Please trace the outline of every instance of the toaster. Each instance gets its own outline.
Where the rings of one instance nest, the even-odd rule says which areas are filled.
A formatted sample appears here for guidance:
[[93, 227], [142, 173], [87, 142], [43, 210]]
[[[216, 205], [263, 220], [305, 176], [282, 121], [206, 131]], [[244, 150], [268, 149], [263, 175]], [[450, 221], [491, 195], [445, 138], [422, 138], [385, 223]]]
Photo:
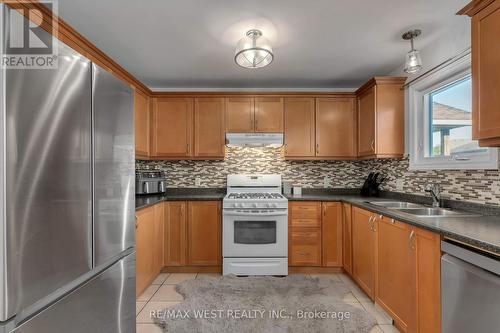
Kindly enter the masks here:
[[160, 171], [136, 171], [136, 194], [153, 194], [164, 193], [166, 190], [166, 183], [165, 176], [164, 172]]

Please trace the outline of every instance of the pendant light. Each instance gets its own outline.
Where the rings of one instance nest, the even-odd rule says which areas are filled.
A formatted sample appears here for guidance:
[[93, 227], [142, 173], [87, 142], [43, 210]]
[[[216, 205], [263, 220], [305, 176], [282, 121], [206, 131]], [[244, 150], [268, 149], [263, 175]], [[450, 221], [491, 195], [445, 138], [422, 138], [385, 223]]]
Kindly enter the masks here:
[[260, 30], [253, 29], [248, 31], [244, 37], [237, 43], [235, 54], [235, 62], [240, 66], [246, 68], [261, 68], [267, 66], [272, 62], [274, 57], [271, 45], [267, 38], [265, 38]]
[[419, 51], [414, 49], [414, 39], [421, 34], [421, 30], [416, 30], [408, 31], [401, 36], [405, 40], [410, 40], [411, 44], [411, 50], [406, 54], [405, 65], [404, 71], [409, 74], [413, 74], [419, 71], [422, 66], [422, 62], [421, 57]]

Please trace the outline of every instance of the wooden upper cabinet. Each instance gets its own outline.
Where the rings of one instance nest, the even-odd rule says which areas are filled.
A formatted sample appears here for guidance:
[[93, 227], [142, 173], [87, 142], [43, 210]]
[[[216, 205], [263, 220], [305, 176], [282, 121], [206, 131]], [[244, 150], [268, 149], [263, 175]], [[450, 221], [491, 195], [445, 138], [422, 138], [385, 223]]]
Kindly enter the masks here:
[[135, 94], [135, 150], [136, 156], [141, 157], [149, 157], [150, 153], [150, 134], [151, 116], [150, 107], [151, 101], [149, 97], [136, 89]]
[[458, 13], [468, 15], [472, 17], [472, 133], [473, 139], [479, 140], [479, 146], [487, 146], [496, 147], [500, 146], [500, 46], [499, 38], [500, 34], [500, 0], [487, 0], [479, 1], [475, 0]]
[[342, 203], [338, 202], [322, 202], [322, 209], [323, 213], [322, 220], [322, 258], [323, 266], [328, 267], [342, 267], [342, 244], [343, 236], [342, 232], [343, 228], [342, 219]]
[[368, 211], [356, 207], [353, 208], [352, 235], [353, 265], [353, 271], [352, 275], [354, 279], [358, 284], [367, 294], [370, 298], [374, 299], [375, 295], [376, 253], [376, 222], [374, 222], [375, 215]]
[[342, 252], [343, 258], [343, 267], [346, 272], [352, 275], [352, 205], [344, 203], [342, 205], [342, 218], [343, 226], [342, 230], [343, 236], [343, 240], [342, 244], [343, 248]]
[[153, 102], [153, 130], [152, 154], [156, 157], [186, 157], [190, 156], [193, 148], [192, 141], [193, 113], [193, 98], [155, 98]]
[[260, 98], [255, 98], [254, 102], [255, 112], [255, 121], [254, 132], [276, 132], [280, 133], [283, 132], [283, 113], [284, 105], [283, 98], [273, 97], [264, 97]]
[[403, 85], [407, 78], [401, 77], [375, 77], [360, 88], [356, 93], [358, 97], [358, 157], [377, 157], [381, 158], [400, 157], [404, 156], [404, 92]]
[[284, 105], [284, 115], [285, 157], [311, 157], [315, 156], [315, 98], [285, 98]]
[[186, 202], [180, 201], [165, 202], [164, 207], [164, 266], [182, 266], [186, 265], [186, 239], [187, 241], [186, 232], [187, 223], [186, 212]]
[[216, 157], [223, 158], [225, 150], [225, 98], [195, 98], [194, 119], [194, 157]]
[[221, 215], [221, 201], [192, 201], [188, 203], [188, 215], [187, 242], [188, 246], [187, 263], [192, 266], [220, 266], [222, 261], [221, 242], [222, 242], [221, 229], [222, 220]]
[[409, 225], [386, 217], [378, 218], [377, 243], [377, 283], [376, 302], [395, 319], [396, 325], [404, 332], [411, 332], [410, 327], [412, 327], [413, 317], [416, 311], [414, 304], [411, 300], [415, 300], [413, 291], [416, 287], [414, 281], [414, 271], [412, 263], [413, 252], [412, 239], [414, 236]]
[[254, 109], [254, 99], [245, 97], [232, 97], [226, 99], [226, 132], [234, 132], [239, 133], [254, 132], [254, 122], [255, 118]]
[[355, 144], [356, 128], [356, 121], [355, 98], [318, 98], [316, 101], [316, 157], [352, 158], [356, 157], [356, 148]]
[[358, 97], [358, 121], [359, 119], [358, 128], [358, 156], [362, 157], [367, 156], [371, 156], [375, 154], [375, 93], [376, 87], [374, 86], [367, 90]]

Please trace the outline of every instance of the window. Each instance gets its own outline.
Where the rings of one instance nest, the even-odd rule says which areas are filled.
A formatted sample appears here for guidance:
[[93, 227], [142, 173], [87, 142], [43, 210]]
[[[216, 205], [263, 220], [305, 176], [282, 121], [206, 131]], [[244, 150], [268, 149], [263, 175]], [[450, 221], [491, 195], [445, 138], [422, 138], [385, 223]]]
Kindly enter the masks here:
[[472, 139], [472, 119], [471, 115], [472, 95], [472, 83], [470, 71], [470, 52], [439, 67], [413, 83], [408, 88], [410, 143], [410, 169], [418, 170], [441, 169], [498, 169], [498, 149], [484, 148], [479, 146], [477, 141]]

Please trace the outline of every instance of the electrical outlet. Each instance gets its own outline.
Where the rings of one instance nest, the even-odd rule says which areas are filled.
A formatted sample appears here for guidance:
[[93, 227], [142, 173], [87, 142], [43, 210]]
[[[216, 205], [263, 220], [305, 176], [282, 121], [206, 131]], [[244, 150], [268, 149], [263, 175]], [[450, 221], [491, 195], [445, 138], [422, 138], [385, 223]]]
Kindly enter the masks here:
[[195, 186], [201, 186], [201, 178], [195, 178]]
[[326, 175], [323, 180], [323, 187], [325, 188], [329, 187], [329, 179]]

